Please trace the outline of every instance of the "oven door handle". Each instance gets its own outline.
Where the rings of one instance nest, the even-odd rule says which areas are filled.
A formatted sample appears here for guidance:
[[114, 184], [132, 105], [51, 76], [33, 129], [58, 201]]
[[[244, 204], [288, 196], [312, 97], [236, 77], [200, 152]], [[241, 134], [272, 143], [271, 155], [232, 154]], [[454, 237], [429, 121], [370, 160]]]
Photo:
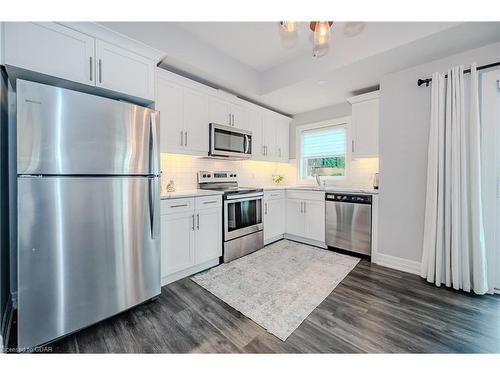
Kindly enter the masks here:
[[258, 199], [262, 199], [263, 195], [264, 195], [262, 191], [261, 193], [254, 194], [256, 193], [248, 194], [244, 194], [232, 196], [227, 196], [225, 200], [230, 201], [234, 202], [247, 200]]

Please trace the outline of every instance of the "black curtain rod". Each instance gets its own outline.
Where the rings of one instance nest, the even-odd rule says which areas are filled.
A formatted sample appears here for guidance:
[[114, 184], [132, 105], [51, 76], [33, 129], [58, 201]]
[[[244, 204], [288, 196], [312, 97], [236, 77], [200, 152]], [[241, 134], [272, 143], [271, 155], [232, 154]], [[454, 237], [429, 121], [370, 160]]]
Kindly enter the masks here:
[[[419, 86], [420, 86], [424, 84], [427, 88], [432, 80], [432, 78], [428, 78], [426, 79], [418, 79], [417, 84]], [[486, 69], [500, 65], [500, 61], [498, 62], [497, 62], [481, 66], [477, 67], [477, 70], [481, 70]], [[464, 69], [464, 73], [470, 73], [470, 68], [465, 70]], [[445, 78], [447, 78], [447, 75], [445, 75]]]

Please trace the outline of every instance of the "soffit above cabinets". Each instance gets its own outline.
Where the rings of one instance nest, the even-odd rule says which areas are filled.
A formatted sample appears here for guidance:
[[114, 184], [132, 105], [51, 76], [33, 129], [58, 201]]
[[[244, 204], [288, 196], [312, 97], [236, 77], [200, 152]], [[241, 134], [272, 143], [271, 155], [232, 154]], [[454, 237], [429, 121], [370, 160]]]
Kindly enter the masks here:
[[377, 85], [383, 75], [449, 55], [497, 41], [500, 30], [500, 24], [492, 22], [472, 23], [430, 22], [368, 22], [362, 33], [354, 37], [344, 35], [342, 22], [333, 23], [329, 54], [319, 59], [311, 58], [311, 44], [307, 33], [303, 32], [296, 47], [292, 49], [285, 49], [280, 43], [277, 22], [250, 22], [246, 23], [230, 22], [103, 22], [98, 25], [164, 53], [162, 63], [170, 69], [201, 80], [284, 113], [295, 114], [343, 102], [357, 90]]

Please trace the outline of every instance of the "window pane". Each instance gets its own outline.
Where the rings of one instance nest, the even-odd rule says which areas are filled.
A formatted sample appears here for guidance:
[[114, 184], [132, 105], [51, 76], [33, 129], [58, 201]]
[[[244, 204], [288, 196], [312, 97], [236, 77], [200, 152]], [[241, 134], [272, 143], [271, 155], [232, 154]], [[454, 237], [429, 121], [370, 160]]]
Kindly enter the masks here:
[[313, 176], [317, 174], [321, 176], [334, 176], [343, 177], [346, 173], [345, 167], [346, 151], [346, 130], [345, 126], [334, 125], [336, 126], [324, 127], [318, 129], [308, 130], [301, 133], [301, 151], [300, 170], [301, 178]]
[[302, 134], [302, 151], [301, 153], [302, 157], [313, 157], [339, 155], [345, 155], [346, 151], [346, 131], [344, 126], [333, 126], [335, 127], [330, 127], [305, 131]]
[[345, 176], [345, 156], [335, 157], [313, 158], [304, 158], [305, 170], [305, 176], [313, 176], [317, 174], [321, 176]]

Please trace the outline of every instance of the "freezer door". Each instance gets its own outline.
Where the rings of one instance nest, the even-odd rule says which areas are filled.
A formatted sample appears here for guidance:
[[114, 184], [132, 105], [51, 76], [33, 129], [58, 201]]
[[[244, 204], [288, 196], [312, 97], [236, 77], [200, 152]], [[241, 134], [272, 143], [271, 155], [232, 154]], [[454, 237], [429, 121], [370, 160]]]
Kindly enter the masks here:
[[101, 177], [93, 178], [71, 177], [20, 177], [18, 182], [18, 343], [21, 348], [33, 347], [90, 325], [160, 294], [160, 265], [159, 178], [129, 177]]
[[158, 113], [147, 108], [93, 95], [22, 80], [17, 80], [17, 124], [18, 174], [63, 175], [159, 175], [159, 122]]

